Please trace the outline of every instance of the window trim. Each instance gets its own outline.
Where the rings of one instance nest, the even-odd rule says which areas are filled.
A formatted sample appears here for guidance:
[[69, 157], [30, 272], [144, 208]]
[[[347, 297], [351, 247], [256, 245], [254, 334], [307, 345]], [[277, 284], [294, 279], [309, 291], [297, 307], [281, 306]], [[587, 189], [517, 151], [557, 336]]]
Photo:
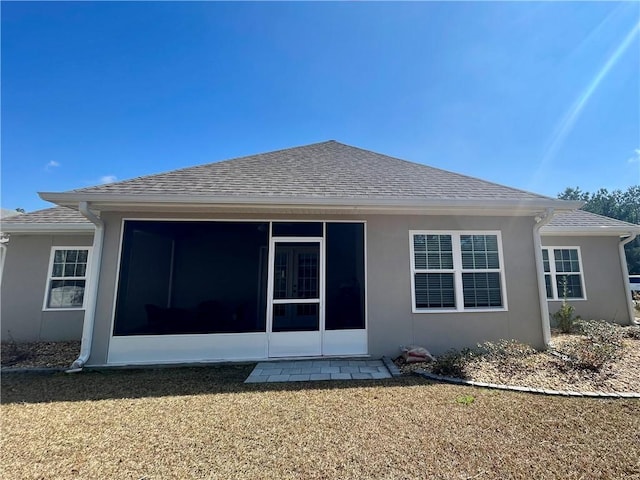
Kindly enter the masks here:
[[57, 311], [78, 311], [86, 309], [86, 300], [87, 296], [83, 294], [83, 304], [79, 307], [48, 307], [48, 301], [50, 293], [50, 283], [54, 278], [52, 277], [55, 254], [56, 251], [74, 250], [87, 250], [87, 264], [85, 274], [83, 277], [54, 277], [57, 279], [70, 279], [85, 280], [85, 293], [86, 293], [90, 275], [92, 255], [92, 246], [52, 246], [50, 252], [50, 256], [44, 292], [43, 306], [42, 310], [50, 312]]
[[[473, 231], [463, 230], [409, 230], [411, 289], [412, 313], [426, 313], [430, 314], [445, 313], [474, 313], [508, 311], [507, 292], [505, 278], [505, 268], [501, 232], [490, 230]], [[415, 269], [414, 240], [414, 235], [448, 235], [452, 236], [453, 269], [431, 270], [427, 269], [427, 273], [453, 273], [456, 304], [456, 308], [420, 308], [416, 306], [415, 283], [415, 273], [425, 273], [424, 269]], [[462, 273], [473, 273], [494, 272], [498, 269], [462, 269], [462, 255], [460, 241], [461, 235], [495, 235], [498, 243], [498, 255], [500, 266], [499, 270], [501, 286], [502, 307], [464, 307], [464, 298]]]
[[[553, 297], [546, 297], [546, 290], [545, 295], [547, 301], [563, 301], [564, 299], [558, 295], [557, 286], [555, 279], [558, 274], [578, 274], [580, 278], [582, 293], [582, 297], [566, 298], [567, 301], [587, 301], [587, 295], [585, 283], [585, 276], [580, 247], [578, 246], [550, 246], [542, 245], [542, 251], [547, 250], [549, 261], [549, 272], [545, 272], [543, 267], [543, 274], [545, 277], [550, 274]], [[578, 272], [556, 272], [555, 259], [552, 251], [557, 250], [576, 250], [577, 252], [580, 271]]]

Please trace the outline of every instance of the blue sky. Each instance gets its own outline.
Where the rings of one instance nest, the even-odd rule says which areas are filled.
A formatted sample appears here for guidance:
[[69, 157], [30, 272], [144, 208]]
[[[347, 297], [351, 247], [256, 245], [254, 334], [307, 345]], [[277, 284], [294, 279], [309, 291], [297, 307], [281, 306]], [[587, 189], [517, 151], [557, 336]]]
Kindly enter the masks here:
[[640, 183], [640, 3], [549, 2], [407, 3], [349, 3], [1, 2], [2, 119], [1, 207], [32, 210], [49, 206], [37, 197], [36, 191], [62, 191], [256, 153], [332, 139], [390, 155], [553, 196], [568, 187], [622, 189]]

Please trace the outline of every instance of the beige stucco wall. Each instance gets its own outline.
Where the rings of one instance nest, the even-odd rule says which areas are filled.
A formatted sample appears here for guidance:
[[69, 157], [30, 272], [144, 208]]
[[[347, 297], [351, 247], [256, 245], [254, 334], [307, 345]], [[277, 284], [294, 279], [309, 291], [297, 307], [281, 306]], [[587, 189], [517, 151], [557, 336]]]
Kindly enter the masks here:
[[[616, 236], [583, 236], [579, 237], [561, 236], [543, 236], [542, 241], [543, 246], [559, 246], [580, 247], [584, 276], [586, 300], [570, 300], [571, 305], [575, 306], [575, 313], [585, 319], [601, 319], [627, 325], [630, 321], [619, 252], [619, 245], [620, 239]], [[561, 307], [561, 301], [549, 301], [549, 310], [551, 315]]]
[[2, 341], [13, 340], [17, 342], [77, 340], [81, 338], [84, 310], [43, 311], [43, 307], [51, 249], [54, 246], [91, 246], [93, 241], [92, 235], [23, 235], [12, 234], [7, 246], [0, 297], [0, 318]]
[[[377, 216], [368, 218], [368, 254], [369, 348], [373, 355], [397, 355], [399, 345], [420, 344], [437, 355], [450, 348], [473, 346], [482, 341], [504, 338], [514, 338], [541, 348], [543, 344], [533, 250], [533, 218], [499, 217], [455, 217]], [[502, 232], [506, 288], [508, 311], [484, 313], [467, 312], [463, 313], [412, 313], [409, 242], [409, 230], [498, 230]]]
[[[288, 219], [323, 220], [363, 220], [367, 222], [367, 304], [369, 351], [372, 356], [398, 355], [400, 346], [415, 343], [423, 345], [437, 354], [448, 349], [474, 345], [482, 341], [503, 338], [515, 338], [537, 347], [543, 344], [533, 250], [533, 218], [393, 215], [310, 215], [208, 214], [204, 213], [161, 215], [148, 214], [128, 215], [112, 212], [102, 212], [105, 225], [104, 249], [97, 304], [94, 337], [89, 365], [105, 364], [111, 333], [122, 218], [138, 218], [241, 219], [264, 220]], [[413, 314], [411, 310], [411, 282], [409, 248], [409, 230], [498, 230], [502, 232], [508, 311], [484, 313], [443, 313]]]

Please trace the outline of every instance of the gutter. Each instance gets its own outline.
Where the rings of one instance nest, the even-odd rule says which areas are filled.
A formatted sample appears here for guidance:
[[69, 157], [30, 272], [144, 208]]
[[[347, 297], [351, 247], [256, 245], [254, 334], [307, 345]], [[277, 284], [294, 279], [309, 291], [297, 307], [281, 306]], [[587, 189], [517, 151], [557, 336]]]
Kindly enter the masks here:
[[549, 312], [548, 303], [546, 295], [546, 288], [544, 278], [544, 271], [542, 253], [542, 246], [541, 242], [540, 229], [550, 222], [553, 217], [554, 212], [554, 208], [549, 208], [541, 215], [536, 217], [536, 223], [533, 228], [533, 234], [534, 250], [538, 288], [543, 336], [544, 347], [547, 348], [551, 339]]
[[548, 198], [509, 199], [503, 198], [478, 199], [474, 198], [374, 197], [283, 196], [279, 195], [248, 196], [236, 195], [200, 195], [178, 194], [136, 194], [65, 192], [38, 192], [41, 198], [56, 204], [73, 208], [81, 201], [114, 206], [140, 205], [157, 206], [174, 206], [181, 205], [189, 207], [234, 206], [263, 207], [285, 206], [298, 208], [321, 207], [368, 207], [391, 208], [447, 208], [482, 209], [491, 208], [511, 210], [516, 209], [528, 210], [533, 209], [554, 208], [569, 210], [580, 208], [584, 202], [559, 200]]
[[2, 226], [2, 233], [19, 234], [36, 234], [40, 233], [44, 234], [59, 233], [77, 233], [81, 234], [94, 231], [94, 225], [90, 223], [76, 223], [70, 224], [58, 223], [13, 223], [4, 223]]
[[93, 336], [99, 279], [104, 236], [104, 222], [89, 209], [88, 203], [83, 201], [79, 203], [78, 208], [81, 214], [95, 225], [94, 241], [93, 244], [90, 275], [88, 281], [87, 297], [85, 300], [87, 303], [84, 316], [80, 355], [72, 364], [66, 373], [71, 373], [80, 372], [89, 358], [91, 351]]
[[640, 325], [635, 319], [635, 312], [631, 292], [631, 288], [629, 278], [629, 274], [624, 247], [627, 244], [633, 241], [638, 236], [638, 232], [630, 232], [629, 237], [622, 239], [619, 243], [619, 250], [620, 260], [623, 277], [623, 281], [626, 297], [629, 316], [630, 325]]

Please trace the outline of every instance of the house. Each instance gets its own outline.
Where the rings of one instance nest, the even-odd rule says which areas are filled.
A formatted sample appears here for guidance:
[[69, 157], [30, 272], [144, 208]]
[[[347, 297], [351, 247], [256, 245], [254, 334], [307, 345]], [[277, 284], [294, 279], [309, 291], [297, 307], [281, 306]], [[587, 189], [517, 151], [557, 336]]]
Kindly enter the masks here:
[[58, 206], [4, 221], [1, 230], [9, 238], [2, 282], [2, 336], [20, 341], [82, 338], [82, 350], [75, 367], [88, 366], [328, 356], [396, 355], [401, 344], [422, 344], [436, 353], [501, 338], [513, 338], [542, 349], [549, 340], [549, 314], [566, 297], [581, 315], [627, 324], [634, 322], [622, 244], [640, 233], [639, 226], [579, 211], [580, 203], [558, 200], [330, 141], [64, 192], [39, 194]]

